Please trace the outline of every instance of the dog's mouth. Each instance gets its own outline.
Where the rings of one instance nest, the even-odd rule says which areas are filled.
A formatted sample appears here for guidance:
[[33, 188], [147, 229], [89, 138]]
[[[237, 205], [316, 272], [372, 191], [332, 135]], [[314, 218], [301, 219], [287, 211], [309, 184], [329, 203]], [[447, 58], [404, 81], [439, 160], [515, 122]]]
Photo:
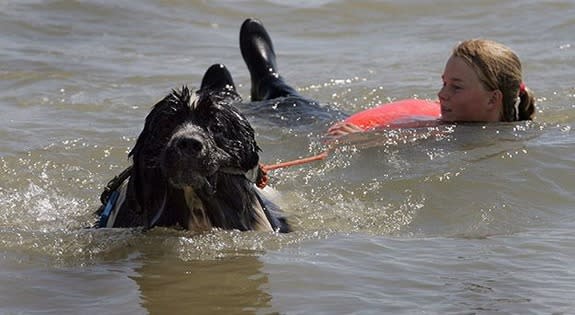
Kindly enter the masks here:
[[175, 176], [170, 176], [168, 180], [171, 186], [175, 188], [185, 190], [189, 189], [196, 190], [200, 190], [205, 193], [209, 195], [215, 194], [218, 174], [215, 172], [210, 175], [203, 175], [199, 173], [191, 171], [186, 172], [178, 172]]
[[[207, 216], [204, 205], [198, 195], [211, 196], [216, 193], [217, 177], [217, 171], [207, 172], [204, 168], [203, 172], [197, 170], [189, 165], [185, 168], [179, 163], [163, 164], [163, 170], [164, 174], [167, 178], [167, 185], [183, 191], [185, 199], [190, 215], [188, 225], [188, 229], [193, 226], [194, 230], [205, 230], [209, 229], [211, 225]], [[150, 222], [150, 227], [155, 226], [162, 216], [168, 209], [166, 209], [168, 194], [166, 189], [159, 206], [156, 210]]]

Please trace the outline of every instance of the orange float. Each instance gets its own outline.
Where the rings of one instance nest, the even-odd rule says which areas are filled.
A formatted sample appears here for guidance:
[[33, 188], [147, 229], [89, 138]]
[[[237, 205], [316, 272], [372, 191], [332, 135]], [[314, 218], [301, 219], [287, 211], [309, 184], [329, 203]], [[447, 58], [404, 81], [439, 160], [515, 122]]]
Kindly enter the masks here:
[[425, 120], [434, 120], [440, 118], [441, 112], [439, 103], [435, 101], [415, 99], [406, 99], [380, 105], [376, 107], [356, 113], [345, 119], [345, 122], [351, 123], [364, 129], [368, 129], [376, 127], [387, 127], [407, 122]]

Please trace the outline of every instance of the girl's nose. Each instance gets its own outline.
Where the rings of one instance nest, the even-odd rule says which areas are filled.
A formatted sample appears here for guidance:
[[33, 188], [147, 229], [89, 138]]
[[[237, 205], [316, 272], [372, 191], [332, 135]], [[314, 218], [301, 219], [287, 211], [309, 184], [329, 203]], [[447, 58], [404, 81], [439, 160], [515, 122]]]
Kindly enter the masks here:
[[437, 97], [438, 95], [439, 100], [446, 100], [448, 96], [448, 95], [445, 91], [445, 86], [443, 86], [438, 92]]

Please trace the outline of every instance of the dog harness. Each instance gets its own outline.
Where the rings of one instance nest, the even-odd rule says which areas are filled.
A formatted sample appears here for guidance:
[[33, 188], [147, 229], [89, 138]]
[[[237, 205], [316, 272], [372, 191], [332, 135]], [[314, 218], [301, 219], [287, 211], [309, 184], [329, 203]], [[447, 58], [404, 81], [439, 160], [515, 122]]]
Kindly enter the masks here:
[[[117, 215], [125, 199], [127, 193], [128, 181], [134, 166], [130, 166], [121, 173], [110, 181], [106, 186], [100, 197], [102, 204], [100, 218], [97, 225], [98, 228], [109, 228], [113, 227]], [[219, 170], [224, 173], [244, 176], [258, 187], [262, 189], [265, 187], [268, 181], [268, 176], [264, 169], [259, 165], [250, 170], [245, 171], [229, 168]], [[159, 211], [153, 220], [151, 226], [153, 226], [163, 212]]]
[[126, 196], [128, 179], [131, 173], [133, 167], [130, 166], [121, 173], [113, 178], [106, 186], [100, 197], [100, 199], [103, 205], [103, 209], [101, 212], [97, 227], [100, 228], [109, 227], [113, 227], [117, 215], [120, 207], [124, 201]]

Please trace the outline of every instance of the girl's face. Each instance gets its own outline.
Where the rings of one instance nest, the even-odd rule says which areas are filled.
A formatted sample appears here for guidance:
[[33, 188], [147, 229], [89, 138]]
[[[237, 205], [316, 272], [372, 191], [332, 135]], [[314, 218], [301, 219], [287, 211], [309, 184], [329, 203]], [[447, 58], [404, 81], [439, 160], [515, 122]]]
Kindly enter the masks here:
[[449, 122], [461, 122], [500, 121], [501, 117], [502, 101], [502, 94], [499, 90], [491, 91], [486, 90], [473, 69], [460, 57], [452, 56], [447, 62], [442, 76], [443, 86], [438, 93], [441, 108], [442, 120]]

